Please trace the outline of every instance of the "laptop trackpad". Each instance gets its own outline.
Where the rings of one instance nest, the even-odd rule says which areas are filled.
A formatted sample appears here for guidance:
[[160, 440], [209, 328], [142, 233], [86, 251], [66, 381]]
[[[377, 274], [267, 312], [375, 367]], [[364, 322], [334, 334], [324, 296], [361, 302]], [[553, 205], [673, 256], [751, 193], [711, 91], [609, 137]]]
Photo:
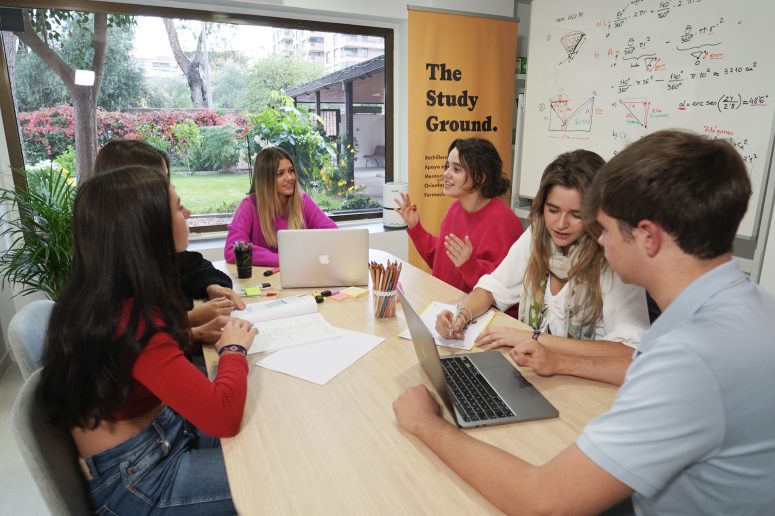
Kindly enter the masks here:
[[523, 387], [533, 387], [499, 352], [484, 352], [469, 355], [469, 357], [476, 366], [499, 393], [506, 392], [513, 389]]

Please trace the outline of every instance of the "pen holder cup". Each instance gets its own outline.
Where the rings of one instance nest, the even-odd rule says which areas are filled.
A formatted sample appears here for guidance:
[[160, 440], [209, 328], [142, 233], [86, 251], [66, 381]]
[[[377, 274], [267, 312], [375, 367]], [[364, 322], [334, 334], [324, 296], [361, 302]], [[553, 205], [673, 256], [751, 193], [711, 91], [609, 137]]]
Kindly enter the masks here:
[[243, 279], [250, 278], [252, 275], [252, 246], [244, 249], [234, 249], [235, 261], [237, 268], [238, 278]]
[[375, 317], [380, 318], [390, 318], [395, 316], [396, 310], [397, 296], [398, 290], [386, 291], [373, 290], [372, 293]]

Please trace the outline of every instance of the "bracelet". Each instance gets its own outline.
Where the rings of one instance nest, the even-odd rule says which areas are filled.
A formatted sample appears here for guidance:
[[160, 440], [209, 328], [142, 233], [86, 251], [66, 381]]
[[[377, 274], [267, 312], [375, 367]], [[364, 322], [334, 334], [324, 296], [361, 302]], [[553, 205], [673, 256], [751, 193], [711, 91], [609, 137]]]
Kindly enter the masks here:
[[236, 352], [241, 354], [244, 358], [247, 354], [246, 348], [241, 345], [235, 344], [229, 344], [224, 346], [218, 350], [218, 355], [221, 356], [226, 352]]
[[537, 342], [538, 342], [538, 339], [542, 332], [538, 329], [534, 329], [532, 334], [531, 338]]
[[[462, 316], [464, 320], [464, 328], [468, 327], [473, 321], [473, 318], [472, 313], [468, 308], [464, 307], [461, 306], [458, 310], [457, 316]], [[467, 317], [463, 312], [465, 311], [467, 313]]]

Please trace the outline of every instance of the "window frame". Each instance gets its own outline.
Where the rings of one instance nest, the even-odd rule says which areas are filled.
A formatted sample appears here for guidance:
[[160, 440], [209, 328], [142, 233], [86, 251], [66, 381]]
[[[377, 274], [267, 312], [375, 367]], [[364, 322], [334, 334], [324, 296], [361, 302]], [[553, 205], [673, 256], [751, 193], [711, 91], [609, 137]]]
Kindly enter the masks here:
[[[394, 77], [394, 29], [380, 27], [286, 18], [219, 11], [187, 9], [136, 4], [122, 4], [90, 0], [70, 0], [61, 2], [56, 0], [13, 0], [4, 7], [24, 9], [43, 8], [138, 16], [184, 19], [209, 22], [264, 26], [290, 30], [304, 30], [333, 33], [339, 35], [384, 38], [385, 72], [385, 183], [392, 182], [394, 178], [394, 114], [395, 110], [393, 81]], [[3, 42], [0, 37], [0, 110], [15, 190], [23, 190], [27, 188], [21, 140], [11, 90], [11, 80], [8, 71]], [[345, 213], [328, 214], [334, 221], [341, 221], [382, 218], [382, 207], [374, 209], [349, 211]], [[201, 234], [226, 231], [226, 224], [195, 226], [190, 228], [192, 233]]]

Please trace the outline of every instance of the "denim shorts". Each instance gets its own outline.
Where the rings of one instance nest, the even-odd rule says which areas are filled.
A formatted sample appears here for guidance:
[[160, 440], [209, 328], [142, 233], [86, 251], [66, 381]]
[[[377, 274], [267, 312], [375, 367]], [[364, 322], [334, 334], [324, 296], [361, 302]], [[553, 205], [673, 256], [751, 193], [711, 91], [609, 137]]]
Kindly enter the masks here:
[[98, 514], [134, 515], [147, 514], [172, 515], [192, 515], [237, 514], [231, 496], [219, 439], [206, 436], [166, 406], [146, 429], [115, 447], [81, 460], [87, 479], [89, 494], [93, 509]]

